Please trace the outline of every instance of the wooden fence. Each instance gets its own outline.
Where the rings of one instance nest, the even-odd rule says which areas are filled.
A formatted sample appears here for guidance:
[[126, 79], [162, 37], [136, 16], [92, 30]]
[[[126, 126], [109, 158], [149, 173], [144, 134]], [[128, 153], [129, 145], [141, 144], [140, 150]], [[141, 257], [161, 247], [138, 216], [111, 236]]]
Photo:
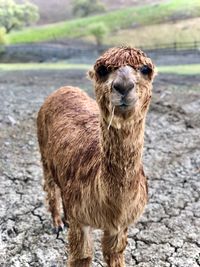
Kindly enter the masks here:
[[[100, 54], [108, 48], [108, 46], [94, 47], [96, 46], [88, 47], [90, 46], [80, 47], [72, 46], [64, 44], [56, 43], [38, 43], [34, 44], [22, 44], [6, 46], [0, 46], [0, 62], [27, 62], [32, 61], [41, 62], [50, 60], [56, 60], [77, 59], [77, 61], [86, 61], [93, 62], [96, 58]], [[152, 46], [147, 46], [139, 47], [148, 54], [152, 56], [169, 55], [176, 55], [195, 54], [195, 57], [199, 57], [200, 51], [200, 42], [194, 41], [196, 42], [176, 42], [168, 44], [160, 44]]]
[[175, 53], [179, 51], [187, 51], [185, 52], [194, 51], [200, 51], [200, 41], [195, 41], [193, 42], [177, 42], [161, 44], [150, 46], [146, 46], [140, 47], [142, 50], [147, 51], [156, 52], [171, 53]]

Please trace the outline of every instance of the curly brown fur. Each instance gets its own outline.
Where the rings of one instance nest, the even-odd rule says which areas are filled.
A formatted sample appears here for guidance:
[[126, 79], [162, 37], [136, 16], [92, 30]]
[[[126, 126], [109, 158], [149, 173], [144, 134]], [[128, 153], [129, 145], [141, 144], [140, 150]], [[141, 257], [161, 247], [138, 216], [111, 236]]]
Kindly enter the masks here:
[[[52, 215], [54, 226], [58, 228], [61, 223], [59, 194], [61, 196], [65, 218], [68, 220], [70, 228], [68, 236], [69, 242], [69, 267], [91, 267], [92, 253], [92, 245], [90, 233], [92, 228], [99, 228], [105, 231], [102, 241], [102, 247], [105, 260], [110, 267], [121, 267], [125, 266], [123, 253], [127, 243], [127, 227], [136, 221], [142, 213], [147, 202], [147, 184], [142, 165], [142, 155], [145, 119], [151, 96], [152, 82], [154, 74], [154, 66], [150, 59], [140, 50], [128, 47], [122, 48], [113, 48], [104, 53], [96, 62], [89, 75], [94, 82], [96, 97], [96, 102], [90, 98], [78, 88], [70, 87], [64, 87], [58, 90], [48, 97], [38, 113], [37, 123], [38, 127], [38, 138], [43, 165], [44, 177], [44, 189], [47, 193], [47, 197]], [[119, 94], [118, 90], [123, 90]]]
[[[138, 49], [129, 47], [123, 47], [117, 48], [113, 47], [115, 48], [111, 48], [107, 51], [98, 59], [97, 60], [94, 66], [94, 70], [96, 71], [96, 79], [98, 76], [98, 70], [104, 66], [110, 71], [112, 71], [117, 68], [128, 65], [134, 68], [135, 69], [137, 69], [143, 65], [147, 65], [152, 69], [154, 69], [154, 66], [151, 60], [146, 55], [144, 52]], [[151, 77], [152, 79], [153, 71], [152, 73]]]

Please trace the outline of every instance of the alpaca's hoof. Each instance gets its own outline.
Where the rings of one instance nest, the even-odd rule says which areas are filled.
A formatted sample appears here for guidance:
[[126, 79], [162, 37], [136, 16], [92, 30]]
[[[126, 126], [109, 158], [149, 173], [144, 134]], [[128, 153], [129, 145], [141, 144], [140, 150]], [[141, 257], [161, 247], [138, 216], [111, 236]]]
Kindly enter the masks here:
[[65, 228], [69, 228], [69, 224], [66, 216], [64, 216], [63, 218], [62, 216], [62, 221], [64, 225]]
[[67, 221], [63, 218], [61, 223], [60, 221], [58, 222], [57, 223], [57, 227], [56, 225], [53, 229], [53, 233], [56, 234], [56, 238], [59, 238], [60, 231], [61, 233], [65, 228], [69, 228], [69, 225]]
[[64, 226], [65, 228], [69, 228], [69, 224], [64, 218], [63, 220]]
[[61, 233], [64, 229], [64, 224], [60, 225], [58, 227], [54, 227], [53, 229], [53, 233], [56, 234], [56, 238], [59, 238], [60, 231]]

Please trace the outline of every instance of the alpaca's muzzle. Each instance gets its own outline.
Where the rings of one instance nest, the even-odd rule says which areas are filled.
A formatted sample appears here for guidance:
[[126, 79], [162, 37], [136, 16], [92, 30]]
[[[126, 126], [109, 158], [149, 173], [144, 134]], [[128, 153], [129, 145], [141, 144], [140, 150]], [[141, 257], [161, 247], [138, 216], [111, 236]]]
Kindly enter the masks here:
[[112, 104], [117, 107], [118, 107], [123, 111], [132, 109], [135, 105], [138, 99], [136, 92], [136, 80], [134, 79], [133, 70], [134, 69], [129, 66], [123, 66], [117, 70], [116, 76], [113, 81], [111, 91], [112, 91], [111, 100]]

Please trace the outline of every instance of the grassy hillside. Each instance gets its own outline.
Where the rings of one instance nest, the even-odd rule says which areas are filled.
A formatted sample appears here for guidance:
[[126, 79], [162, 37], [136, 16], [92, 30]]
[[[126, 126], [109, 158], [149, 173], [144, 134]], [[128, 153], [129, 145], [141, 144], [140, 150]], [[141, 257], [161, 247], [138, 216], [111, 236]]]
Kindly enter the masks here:
[[[171, 22], [160, 24], [151, 25], [142, 27], [143, 28], [129, 29], [119, 30], [116, 34], [107, 36], [105, 43], [108, 45], [119, 45], [123, 44], [128, 45], [132, 45], [136, 47], [154, 47], [160, 44], [170, 44], [174, 42], [180, 43], [197, 41], [200, 42], [200, 17], [197, 18], [182, 20], [175, 22]], [[94, 38], [91, 36], [83, 38], [87, 41], [94, 42]]]
[[[40, 19], [38, 24], [43, 25], [41, 24], [45, 24], [57, 22], [62, 20], [71, 19], [72, 17], [71, 6], [72, 0], [47, 0], [49, 1], [41, 0], [30, 0], [30, 1], [38, 6], [40, 11]], [[118, 0], [113, 1], [109, 0], [101, 0], [105, 5], [107, 10], [109, 11], [118, 9], [131, 6], [138, 6], [145, 5], [151, 3], [155, 3], [167, 1], [168, 0], [142, 0], [144, 1], [136, 0], [122, 0], [124, 1]], [[25, 1], [23, 0], [14, 0], [18, 3], [22, 3]]]
[[22, 43], [37, 42], [57, 39], [62, 38], [73, 38], [87, 36], [89, 35], [89, 29], [92, 25], [100, 22], [104, 22], [110, 32], [115, 32], [120, 29], [124, 29], [139, 26], [151, 25], [161, 23], [179, 18], [195, 17], [200, 16], [200, 0], [172, 0], [166, 2], [154, 5], [149, 5], [138, 7], [134, 7], [122, 9], [115, 11], [109, 12], [103, 15], [93, 16], [81, 19], [76, 19], [65, 22], [56, 23], [38, 27], [30, 28], [17, 32], [12, 32], [8, 37], [10, 43]]

